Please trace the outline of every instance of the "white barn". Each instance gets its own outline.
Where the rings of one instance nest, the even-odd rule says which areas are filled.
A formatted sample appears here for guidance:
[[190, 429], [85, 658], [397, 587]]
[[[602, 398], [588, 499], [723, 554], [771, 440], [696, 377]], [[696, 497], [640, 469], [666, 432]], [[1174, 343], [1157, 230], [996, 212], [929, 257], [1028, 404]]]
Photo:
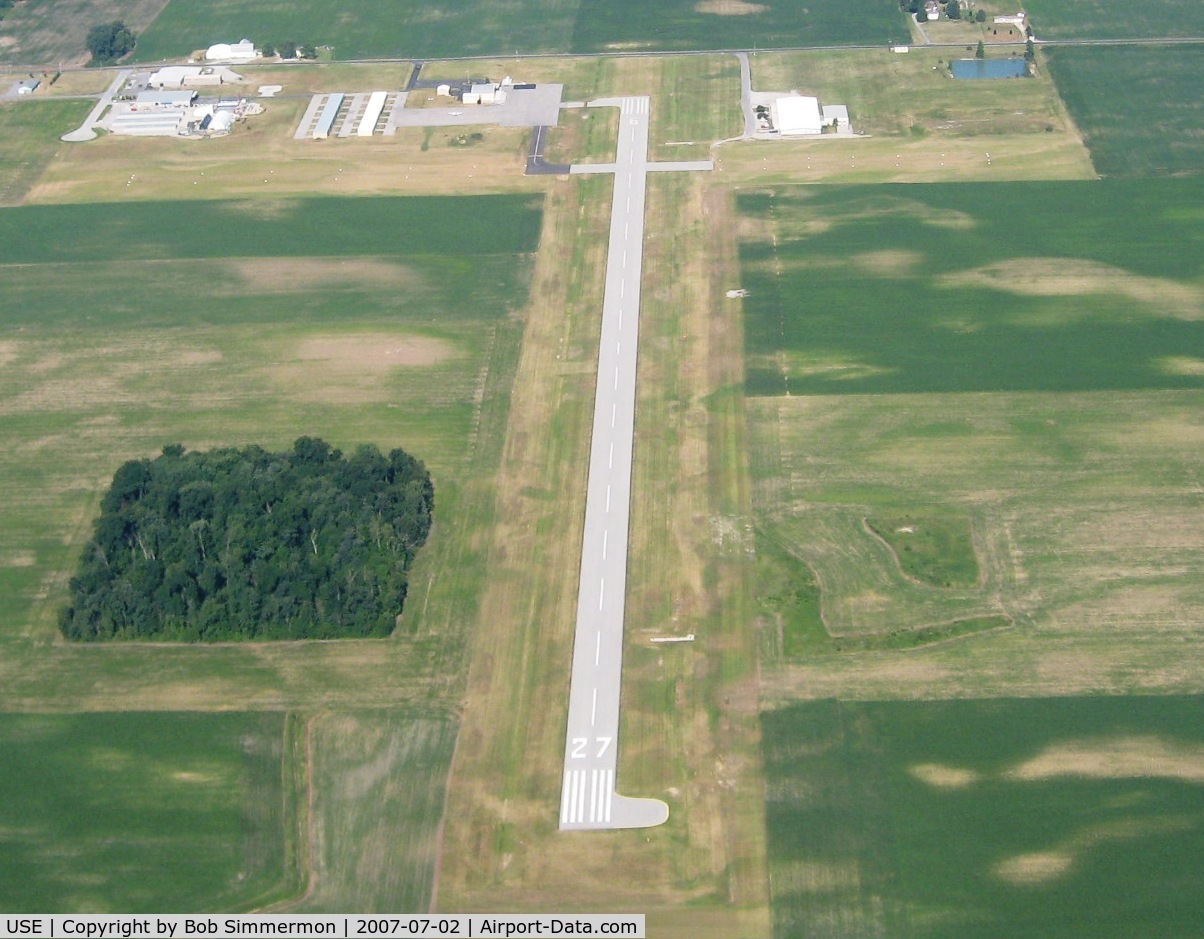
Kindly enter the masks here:
[[254, 60], [260, 56], [259, 50], [255, 49], [254, 44], [249, 40], [244, 38], [237, 43], [217, 43], [211, 46], [206, 50], [205, 59], [209, 61], [239, 61], [244, 62]]
[[823, 120], [818, 99], [810, 96], [793, 96], [776, 99], [777, 120], [776, 125], [781, 135], [817, 135], [822, 132]]

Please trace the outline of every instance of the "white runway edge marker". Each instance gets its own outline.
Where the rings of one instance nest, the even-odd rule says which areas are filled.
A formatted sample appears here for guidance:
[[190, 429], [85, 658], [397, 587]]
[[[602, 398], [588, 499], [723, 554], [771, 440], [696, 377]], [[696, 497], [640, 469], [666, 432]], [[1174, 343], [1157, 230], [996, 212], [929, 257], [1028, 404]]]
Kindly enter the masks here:
[[668, 817], [668, 806], [660, 799], [623, 797], [615, 792], [630, 508], [646, 184], [647, 174], [653, 167], [665, 171], [709, 169], [711, 164], [648, 164], [648, 97], [593, 101], [590, 106], [619, 106], [628, 132], [621, 134], [614, 165], [595, 165], [588, 170], [614, 173], [590, 453], [560, 809], [561, 830], [641, 828], [662, 824]]

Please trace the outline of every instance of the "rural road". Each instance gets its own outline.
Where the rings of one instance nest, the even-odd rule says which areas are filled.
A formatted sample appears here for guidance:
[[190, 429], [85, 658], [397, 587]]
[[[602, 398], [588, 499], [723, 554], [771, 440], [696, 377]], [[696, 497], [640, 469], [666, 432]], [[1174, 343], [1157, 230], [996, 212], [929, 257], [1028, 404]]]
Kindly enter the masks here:
[[615, 793], [635, 404], [646, 177], [650, 170], [709, 170], [710, 162], [648, 164], [649, 97], [595, 99], [590, 105], [620, 107], [619, 137], [615, 163], [572, 166], [571, 173], [614, 173], [614, 185], [603, 307], [565, 751], [560, 818], [560, 830], [640, 828], [660, 825], [668, 819], [668, 805], [657, 799], [624, 797]]

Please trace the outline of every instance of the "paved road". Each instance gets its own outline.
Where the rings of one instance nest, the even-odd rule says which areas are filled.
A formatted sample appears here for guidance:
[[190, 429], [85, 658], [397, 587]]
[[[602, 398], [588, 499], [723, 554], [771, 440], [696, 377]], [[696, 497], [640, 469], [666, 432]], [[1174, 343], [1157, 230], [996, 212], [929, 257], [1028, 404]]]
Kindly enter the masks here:
[[646, 175], [653, 169], [695, 170], [710, 169], [710, 162], [648, 164], [649, 97], [629, 97], [591, 101], [591, 105], [620, 107], [619, 138], [615, 163], [572, 168], [572, 172], [613, 172], [614, 183], [601, 332], [563, 776], [560, 829], [610, 829], [648, 827], [661, 824], [668, 819], [668, 806], [660, 800], [623, 797], [615, 792], [632, 460]]
[[752, 88], [751, 68], [748, 53], [739, 51], [736, 55], [739, 61], [741, 72], [741, 103], [744, 120], [744, 128], [743, 135], [744, 139], [750, 139], [754, 137], [758, 129], [755, 111], [751, 100]]
[[131, 74], [133, 70], [126, 69], [118, 72], [116, 76], [106, 91], [100, 97], [98, 102], [80, 127], [61, 136], [61, 140], [68, 142], [83, 142], [94, 139], [98, 136], [95, 129], [105, 108], [111, 104], [113, 96], [120, 91]]

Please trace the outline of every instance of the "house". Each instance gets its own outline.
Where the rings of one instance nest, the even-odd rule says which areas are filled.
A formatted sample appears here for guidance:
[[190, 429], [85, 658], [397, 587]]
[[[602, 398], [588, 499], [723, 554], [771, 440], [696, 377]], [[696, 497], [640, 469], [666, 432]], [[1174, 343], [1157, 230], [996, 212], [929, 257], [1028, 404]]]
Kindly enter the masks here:
[[938, 20], [940, 16], [940, 5], [938, 0], [928, 0], [925, 4], [925, 12], [927, 20], [932, 21]]
[[15, 92], [19, 95], [29, 95], [36, 91], [40, 86], [40, 80], [33, 78], [28, 78], [17, 83]]

